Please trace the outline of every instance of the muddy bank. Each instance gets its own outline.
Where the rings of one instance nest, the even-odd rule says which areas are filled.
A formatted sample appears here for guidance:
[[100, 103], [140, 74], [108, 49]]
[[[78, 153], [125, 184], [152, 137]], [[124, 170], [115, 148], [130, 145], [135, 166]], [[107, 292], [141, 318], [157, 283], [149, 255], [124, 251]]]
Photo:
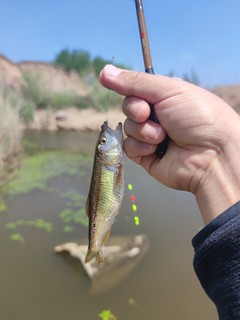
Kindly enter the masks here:
[[31, 123], [23, 125], [23, 129], [40, 130], [47, 130], [52, 131], [63, 130], [86, 131], [92, 131], [99, 130], [103, 122], [107, 119], [111, 127], [115, 126], [120, 122], [124, 122], [125, 116], [120, 109], [114, 109], [107, 112], [99, 112], [91, 108], [89, 109], [80, 110], [73, 107], [68, 109], [55, 111], [43, 110], [39, 110], [34, 114], [34, 119]]

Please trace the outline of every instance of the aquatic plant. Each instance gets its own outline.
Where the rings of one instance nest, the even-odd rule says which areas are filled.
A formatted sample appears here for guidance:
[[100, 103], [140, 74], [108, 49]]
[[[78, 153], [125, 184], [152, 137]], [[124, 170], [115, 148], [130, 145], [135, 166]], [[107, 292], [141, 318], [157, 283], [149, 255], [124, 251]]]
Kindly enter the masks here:
[[[11, 230], [16, 230], [16, 232], [18, 228], [22, 226], [33, 227], [37, 229], [41, 229], [48, 233], [52, 232], [53, 228], [53, 224], [42, 219], [30, 220], [22, 220], [20, 219], [15, 221], [7, 223], [5, 226], [6, 229]], [[18, 232], [19, 233], [14, 233], [10, 235], [10, 239], [17, 242], [24, 243], [25, 241], [24, 237]]]
[[85, 213], [85, 209], [83, 208], [79, 209], [65, 208], [59, 215], [60, 219], [65, 223], [71, 223], [69, 222], [77, 223], [81, 224], [87, 227], [88, 225], [88, 220]]
[[[135, 300], [133, 298], [129, 297], [128, 300], [128, 305], [135, 308], [135, 310], [139, 312], [142, 315], [144, 315], [144, 317], [146, 320], [149, 319], [153, 319], [152, 315], [142, 306]], [[101, 320], [117, 320], [116, 316], [112, 314], [112, 312], [108, 309], [104, 310], [102, 310], [102, 312], [98, 315]]]
[[146, 320], [148, 319], [149, 319], [149, 320], [154, 318], [150, 315], [150, 314], [148, 310], [147, 310], [139, 303], [135, 300], [133, 298], [129, 297], [128, 300], [128, 304], [136, 309], [140, 314], [144, 315]]
[[12, 230], [16, 230], [18, 227], [23, 226], [29, 226], [34, 227], [37, 229], [42, 229], [49, 233], [53, 230], [53, 224], [42, 219], [37, 219], [35, 220], [17, 220], [13, 222], [10, 222], [5, 225], [6, 229]]
[[6, 202], [1, 198], [3, 197], [0, 197], [0, 212], [2, 212], [6, 210], [7, 208]]
[[59, 215], [60, 219], [65, 223], [77, 223], [81, 224], [85, 226], [88, 226], [88, 220], [86, 216], [85, 211], [86, 196], [83, 195], [74, 190], [70, 190], [67, 192], [62, 194], [61, 196], [66, 198], [70, 201], [67, 202], [67, 208], [64, 209]]
[[[60, 197], [66, 199], [65, 209], [60, 212], [59, 216], [63, 223], [63, 232], [68, 233], [73, 232], [74, 228], [74, 224], [88, 225], [88, 220], [85, 214], [85, 207], [86, 197], [73, 189], [63, 193], [58, 187], [50, 188], [48, 182], [51, 178], [56, 178], [64, 174], [72, 176], [76, 178], [82, 177], [85, 173], [86, 169], [89, 164], [89, 157], [80, 154], [76, 154], [62, 151], [48, 151], [39, 149], [31, 143], [25, 143], [30, 154], [22, 161], [22, 165], [17, 174], [8, 184], [2, 187], [3, 198], [6, 196], [14, 196], [28, 193], [35, 189], [43, 190], [54, 193]], [[53, 228], [53, 223], [40, 218], [33, 218], [30, 220], [19, 219], [15, 221], [11, 221], [5, 225], [5, 228], [11, 231], [18, 231], [20, 227], [31, 227], [44, 230], [46, 232], [52, 232]], [[7, 210], [7, 206], [3, 199], [0, 198], [0, 211], [4, 211]]]
[[79, 154], [68, 153], [61, 151], [44, 151], [31, 155], [23, 160], [21, 168], [17, 174], [14, 180], [10, 181], [7, 186], [4, 186], [3, 193], [13, 196], [18, 194], [22, 194], [27, 193], [35, 189], [39, 189], [44, 190], [48, 189], [50, 191], [47, 187], [47, 181], [51, 178], [57, 177], [62, 174], [75, 175], [79, 175], [82, 173], [79, 169], [82, 164], [87, 163], [87, 157]]
[[98, 315], [101, 320], [117, 320], [117, 319], [112, 313], [110, 310], [104, 310]]
[[66, 225], [65, 227], [64, 225], [63, 231], [67, 233], [69, 233], [73, 232], [74, 228], [73, 230], [73, 227]]
[[19, 233], [13, 233], [15, 234], [11, 234], [10, 238], [12, 238], [10, 239], [17, 242], [21, 242], [21, 243], [25, 242], [25, 240], [21, 234]]

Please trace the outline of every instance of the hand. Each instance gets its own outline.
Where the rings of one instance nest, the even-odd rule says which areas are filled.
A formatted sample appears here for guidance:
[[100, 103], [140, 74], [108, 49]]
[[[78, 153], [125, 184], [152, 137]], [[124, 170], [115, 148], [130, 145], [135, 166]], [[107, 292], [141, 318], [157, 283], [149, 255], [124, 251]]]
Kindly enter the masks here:
[[[190, 191], [196, 196], [204, 221], [208, 222], [228, 207], [240, 199], [240, 138], [240, 118], [231, 107], [218, 97], [205, 90], [179, 79], [122, 70], [109, 65], [104, 68], [100, 75], [100, 80], [103, 85], [121, 94], [126, 96], [123, 105], [123, 111], [127, 117], [125, 124], [125, 132], [128, 137], [125, 141], [125, 151], [128, 157], [144, 167], [147, 172], [162, 183], [172, 188]], [[171, 140], [166, 153], [162, 159], [158, 158], [155, 152], [158, 144], [165, 138], [166, 131]], [[156, 114], [159, 120], [160, 125], [148, 120], [150, 109], [148, 103], [154, 104]]]

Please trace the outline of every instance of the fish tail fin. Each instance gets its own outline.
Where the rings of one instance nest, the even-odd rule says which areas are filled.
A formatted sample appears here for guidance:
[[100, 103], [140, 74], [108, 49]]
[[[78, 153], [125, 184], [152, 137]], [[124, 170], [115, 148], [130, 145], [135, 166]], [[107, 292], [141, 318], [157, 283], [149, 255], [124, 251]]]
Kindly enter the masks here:
[[103, 255], [101, 250], [97, 251], [98, 252], [93, 251], [90, 249], [89, 248], [87, 254], [85, 258], [85, 263], [88, 263], [89, 262], [95, 257], [101, 268], [102, 267], [104, 266], [104, 260]]
[[97, 252], [96, 255], [96, 259], [100, 266], [101, 267], [105, 266], [104, 265], [104, 258], [101, 250]]

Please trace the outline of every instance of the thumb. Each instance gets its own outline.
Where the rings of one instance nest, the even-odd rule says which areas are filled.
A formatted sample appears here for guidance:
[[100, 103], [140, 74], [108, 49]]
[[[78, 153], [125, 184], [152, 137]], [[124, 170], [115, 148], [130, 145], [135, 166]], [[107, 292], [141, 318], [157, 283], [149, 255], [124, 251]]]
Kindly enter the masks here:
[[141, 98], [149, 103], [154, 104], [161, 101], [170, 96], [173, 92], [174, 83], [179, 82], [184, 83], [184, 81], [177, 79], [167, 77], [163, 76], [147, 74], [146, 72], [130, 71], [118, 68], [112, 65], [106, 65], [99, 75], [99, 79], [102, 85], [110, 89], [115, 91], [120, 94], [126, 96], [135, 96]]

